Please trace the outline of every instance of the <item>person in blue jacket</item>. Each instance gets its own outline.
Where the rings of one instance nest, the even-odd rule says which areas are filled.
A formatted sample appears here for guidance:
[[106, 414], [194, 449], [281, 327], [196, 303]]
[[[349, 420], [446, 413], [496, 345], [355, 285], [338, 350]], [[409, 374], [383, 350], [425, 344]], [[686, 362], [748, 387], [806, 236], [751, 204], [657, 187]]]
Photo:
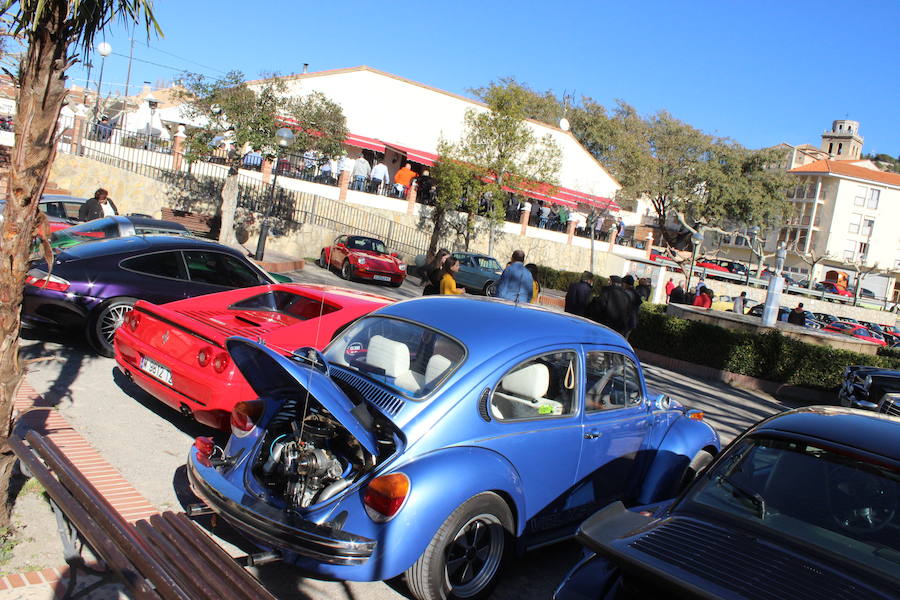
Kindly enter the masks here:
[[531, 274], [524, 264], [525, 254], [522, 250], [515, 250], [512, 255], [511, 261], [501, 275], [497, 285], [497, 297], [518, 302], [527, 303], [531, 302], [533, 291], [533, 279]]

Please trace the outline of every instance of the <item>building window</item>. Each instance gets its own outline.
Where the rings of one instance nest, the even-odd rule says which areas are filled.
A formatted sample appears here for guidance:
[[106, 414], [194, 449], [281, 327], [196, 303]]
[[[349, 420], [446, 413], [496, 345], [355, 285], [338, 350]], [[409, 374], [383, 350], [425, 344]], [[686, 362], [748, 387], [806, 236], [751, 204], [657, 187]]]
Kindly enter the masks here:
[[864, 186], [858, 186], [856, 195], [854, 199], [854, 205], [859, 206], [865, 206], [867, 192], [867, 188]]
[[844, 253], [844, 260], [852, 261], [855, 257], [855, 253], [857, 246], [857, 242], [854, 240], [847, 240]]
[[838, 146], [837, 155], [841, 155], [842, 153], [842, 143], [839, 143]]
[[861, 234], [867, 236], [872, 236], [872, 230], [874, 226], [874, 219], [867, 218], [863, 220], [863, 225], [862, 229]]
[[810, 183], [807, 189], [806, 196], [807, 199], [815, 199], [816, 195], [816, 186], [814, 183]]
[[829, 143], [829, 146], [828, 153], [831, 154], [833, 153], [833, 143]]
[[860, 224], [862, 219], [862, 214], [852, 214], [850, 220], [849, 228], [849, 232], [854, 234], [859, 233]]
[[866, 260], [868, 249], [868, 243], [864, 242], [860, 242], [858, 246], [858, 253], [862, 260]]
[[880, 190], [874, 189], [869, 189], [868, 192], [867, 204], [867, 208], [872, 209], [877, 209], [880, 197]]

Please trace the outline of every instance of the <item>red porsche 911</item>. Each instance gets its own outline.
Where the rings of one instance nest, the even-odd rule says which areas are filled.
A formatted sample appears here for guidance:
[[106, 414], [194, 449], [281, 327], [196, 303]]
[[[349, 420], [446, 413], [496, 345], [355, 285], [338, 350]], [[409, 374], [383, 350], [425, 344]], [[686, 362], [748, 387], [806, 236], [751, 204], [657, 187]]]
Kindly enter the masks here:
[[362, 279], [387, 283], [393, 287], [400, 287], [407, 274], [407, 265], [394, 253], [388, 253], [385, 244], [380, 240], [369, 237], [349, 235], [344, 235], [336, 238], [333, 244], [322, 249], [318, 263], [320, 267], [338, 269], [343, 279]]
[[204, 424], [221, 429], [229, 428], [232, 407], [240, 401], [255, 399], [257, 395], [231, 362], [224, 340], [235, 335], [264, 341], [268, 347], [286, 355], [301, 347], [324, 348], [334, 336], [359, 317], [393, 302], [387, 297], [328, 286], [300, 284], [275, 284], [222, 292], [159, 305], [139, 300], [115, 333], [115, 357], [119, 367], [128, 378], [157, 399]]

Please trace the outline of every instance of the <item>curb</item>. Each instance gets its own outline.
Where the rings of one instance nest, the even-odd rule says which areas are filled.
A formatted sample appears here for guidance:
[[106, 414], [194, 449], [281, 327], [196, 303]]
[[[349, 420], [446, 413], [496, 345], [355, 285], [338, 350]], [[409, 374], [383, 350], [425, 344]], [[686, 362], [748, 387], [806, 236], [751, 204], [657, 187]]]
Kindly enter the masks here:
[[836, 401], [835, 394], [831, 392], [775, 382], [739, 374], [662, 355], [638, 349], [634, 349], [641, 361], [681, 373], [709, 380], [718, 381], [737, 387], [765, 392], [771, 395], [812, 404], [822, 404], [833, 405]]

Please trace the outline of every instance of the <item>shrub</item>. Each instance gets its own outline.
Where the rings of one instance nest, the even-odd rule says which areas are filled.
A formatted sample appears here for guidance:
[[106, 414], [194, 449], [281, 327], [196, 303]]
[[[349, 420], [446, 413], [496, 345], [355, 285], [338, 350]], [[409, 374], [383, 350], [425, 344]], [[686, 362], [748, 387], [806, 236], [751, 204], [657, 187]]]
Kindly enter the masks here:
[[833, 389], [841, 384], [843, 368], [852, 364], [867, 365], [900, 370], [900, 356], [892, 352], [873, 356], [800, 341], [783, 335], [777, 329], [760, 332], [735, 331], [710, 324], [665, 315], [665, 306], [645, 303], [642, 307], [639, 325], [630, 336], [631, 345], [635, 348], [735, 373], [788, 384], [821, 389]]
[[[538, 267], [538, 278], [543, 289], [566, 291], [571, 284], [580, 281], [582, 272], [562, 271], [540, 265]], [[608, 283], [608, 279], [602, 276], [594, 275], [594, 292], [599, 293], [600, 288]]]

